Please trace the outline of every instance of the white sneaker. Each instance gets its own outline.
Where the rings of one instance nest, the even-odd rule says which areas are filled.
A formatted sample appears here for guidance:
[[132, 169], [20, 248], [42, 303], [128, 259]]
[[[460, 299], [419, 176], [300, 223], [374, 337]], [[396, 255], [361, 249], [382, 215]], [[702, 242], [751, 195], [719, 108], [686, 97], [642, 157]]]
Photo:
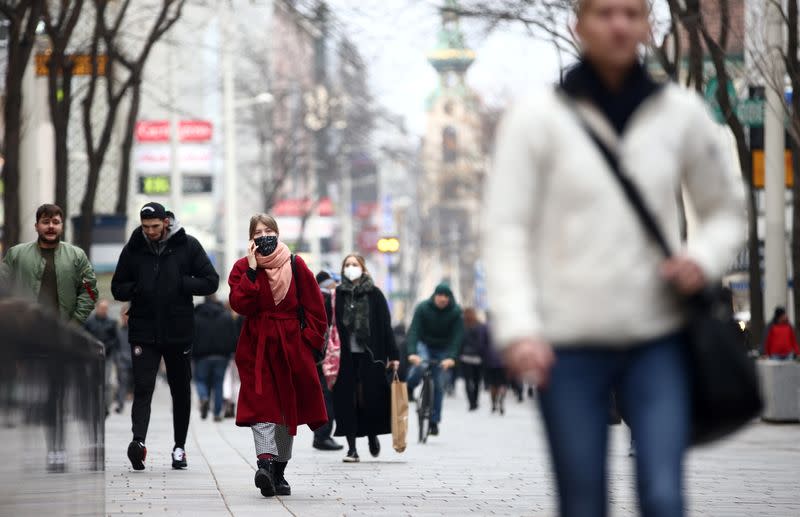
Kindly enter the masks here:
[[182, 469], [187, 468], [186, 454], [184, 448], [176, 447], [172, 452], [172, 465], [173, 469]]

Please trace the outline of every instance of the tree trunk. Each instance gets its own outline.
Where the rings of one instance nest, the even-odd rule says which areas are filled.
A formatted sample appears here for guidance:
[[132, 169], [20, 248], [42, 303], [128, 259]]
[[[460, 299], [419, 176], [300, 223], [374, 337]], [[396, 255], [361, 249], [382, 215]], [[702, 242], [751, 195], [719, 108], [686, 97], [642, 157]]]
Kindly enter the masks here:
[[800, 275], [800, 155], [800, 148], [793, 139], [791, 143], [792, 153], [793, 183], [792, 192], [793, 196], [792, 211], [792, 244], [791, 248], [792, 272], [792, 289], [794, 304], [794, 320], [795, 326], [800, 325], [800, 283], [797, 276]]
[[33, 0], [27, 5], [21, 4], [15, 10], [15, 20], [7, 13], [10, 22], [8, 40], [8, 60], [5, 81], [6, 95], [4, 109], [5, 136], [4, 141], [4, 162], [2, 173], [4, 184], [3, 200], [4, 204], [4, 222], [2, 243], [4, 251], [20, 242], [20, 201], [19, 197], [21, 173], [20, 169], [23, 80], [34, 45], [36, 27], [41, 14], [42, 0]]
[[[68, 139], [72, 97], [71, 98], [72, 63], [68, 62], [62, 51], [59, 51], [57, 56], [55, 51], [51, 56], [51, 67], [48, 78], [49, 86], [49, 102], [51, 119], [54, 127], [55, 145], [55, 203], [62, 208], [67, 217], [69, 213], [68, 202], [69, 156]], [[58, 75], [61, 75], [61, 95], [59, 95]]]
[[99, 180], [103, 159], [89, 160], [89, 172], [87, 182], [86, 193], [81, 204], [78, 245], [82, 248], [91, 260], [91, 246], [93, 239], [94, 207]]
[[[21, 117], [22, 87], [21, 80], [8, 78], [7, 82], [5, 108], [4, 106], [5, 128], [4, 144], [5, 150], [3, 171], [4, 189], [3, 195], [4, 209], [3, 247], [4, 251], [20, 242], [20, 171]], [[13, 67], [9, 66], [8, 73], [10, 77]]]
[[125, 135], [122, 145], [121, 167], [118, 183], [118, 198], [115, 210], [116, 215], [123, 215], [127, 214], [131, 169], [131, 155], [134, 142], [135, 127], [140, 107], [141, 95], [141, 82], [138, 80], [133, 83], [130, 108], [126, 122]]

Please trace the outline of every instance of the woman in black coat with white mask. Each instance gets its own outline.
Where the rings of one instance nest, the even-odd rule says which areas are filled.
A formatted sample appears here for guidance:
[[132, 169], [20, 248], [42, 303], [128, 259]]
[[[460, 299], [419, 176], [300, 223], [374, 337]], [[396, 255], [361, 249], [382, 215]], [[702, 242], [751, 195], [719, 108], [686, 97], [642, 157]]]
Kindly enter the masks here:
[[344, 461], [350, 463], [360, 462], [356, 447], [356, 437], [368, 436], [370, 453], [376, 458], [380, 452], [380, 444], [376, 436], [391, 433], [391, 398], [386, 369], [396, 369], [399, 365], [399, 356], [391, 324], [391, 318], [387, 301], [380, 289], [376, 287], [368, 271], [363, 256], [349, 255], [342, 264], [342, 283], [337, 289], [335, 310], [337, 327], [342, 344], [340, 370], [333, 391], [336, 425], [335, 436], [347, 436], [348, 451]]

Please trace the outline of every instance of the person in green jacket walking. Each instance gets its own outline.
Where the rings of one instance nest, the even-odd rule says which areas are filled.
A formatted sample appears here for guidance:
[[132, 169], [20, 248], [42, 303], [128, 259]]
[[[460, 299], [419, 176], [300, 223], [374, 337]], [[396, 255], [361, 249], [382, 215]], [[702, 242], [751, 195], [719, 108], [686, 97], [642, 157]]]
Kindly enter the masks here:
[[408, 361], [412, 366], [407, 380], [409, 391], [413, 392], [420, 382], [423, 372], [421, 364], [430, 360], [439, 361], [439, 365], [434, 369], [434, 404], [431, 420], [430, 434], [436, 436], [439, 432], [444, 392], [444, 371], [453, 367], [464, 336], [464, 325], [462, 311], [448, 285], [443, 283], [437, 286], [431, 298], [419, 304], [415, 310], [407, 338]]
[[[23, 295], [28, 295], [46, 310], [58, 315], [64, 320], [81, 326], [93, 311], [97, 297], [96, 279], [94, 271], [84, 251], [77, 247], [61, 241], [64, 229], [64, 212], [58, 205], [46, 204], [37, 209], [35, 227], [38, 237], [34, 242], [20, 244], [9, 249], [0, 265], [0, 283], [9, 283]], [[49, 472], [65, 472], [68, 464], [65, 440], [66, 426], [65, 411], [66, 375], [63, 365], [56, 356], [47, 358], [46, 363], [48, 383], [44, 415], [48, 453], [45, 466]]]
[[0, 267], [0, 280], [10, 282], [19, 290], [32, 296], [45, 308], [58, 312], [63, 319], [82, 325], [93, 311], [97, 298], [96, 277], [91, 264], [82, 249], [61, 241], [64, 229], [64, 212], [58, 205], [46, 204], [37, 209], [35, 227], [38, 237], [36, 241], [17, 245], [8, 250]]

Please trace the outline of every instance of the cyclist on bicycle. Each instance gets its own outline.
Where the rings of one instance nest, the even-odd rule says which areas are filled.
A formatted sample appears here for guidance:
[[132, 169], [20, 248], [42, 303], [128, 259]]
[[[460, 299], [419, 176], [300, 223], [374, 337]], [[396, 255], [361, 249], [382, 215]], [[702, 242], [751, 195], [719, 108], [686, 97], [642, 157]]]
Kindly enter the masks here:
[[411, 393], [421, 381], [423, 369], [420, 365], [427, 360], [435, 360], [441, 362], [434, 370], [434, 402], [431, 420], [430, 434], [436, 436], [439, 432], [438, 425], [441, 419], [442, 405], [444, 393], [443, 380], [443, 371], [453, 367], [464, 335], [464, 326], [461, 308], [455, 301], [452, 291], [447, 284], [439, 284], [430, 299], [419, 304], [415, 311], [407, 337], [408, 359], [411, 367], [407, 381]]

